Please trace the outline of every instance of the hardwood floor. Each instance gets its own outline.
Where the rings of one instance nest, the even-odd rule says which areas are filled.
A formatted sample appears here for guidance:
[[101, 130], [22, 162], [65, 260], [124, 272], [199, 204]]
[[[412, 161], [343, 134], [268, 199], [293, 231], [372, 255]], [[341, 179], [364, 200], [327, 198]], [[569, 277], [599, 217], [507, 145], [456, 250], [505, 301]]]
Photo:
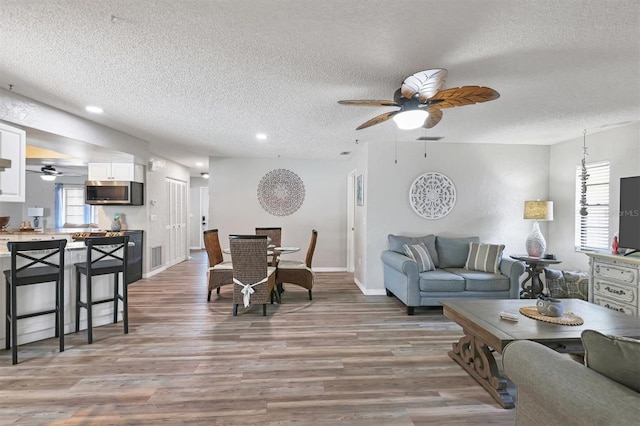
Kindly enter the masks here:
[[86, 332], [67, 334], [65, 352], [58, 354], [56, 338], [19, 346], [19, 364], [12, 367], [10, 351], [0, 351], [0, 424], [124, 424], [283, 425], [424, 425], [513, 424], [516, 410], [504, 410], [446, 354], [462, 334], [462, 329], [443, 316], [441, 309], [417, 309], [415, 316], [406, 316], [404, 304], [385, 296], [363, 296], [348, 273], [318, 273], [311, 302], [305, 289], [287, 284], [281, 305], [269, 305], [263, 318], [261, 305], [239, 310], [238, 317], [232, 317], [231, 286], [227, 286], [207, 304], [206, 255], [196, 251], [193, 258], [151, 278], [130, 285], [130, 333], [124, 336], [121, 323], [94, 328], [94, 344], [86, 344]]

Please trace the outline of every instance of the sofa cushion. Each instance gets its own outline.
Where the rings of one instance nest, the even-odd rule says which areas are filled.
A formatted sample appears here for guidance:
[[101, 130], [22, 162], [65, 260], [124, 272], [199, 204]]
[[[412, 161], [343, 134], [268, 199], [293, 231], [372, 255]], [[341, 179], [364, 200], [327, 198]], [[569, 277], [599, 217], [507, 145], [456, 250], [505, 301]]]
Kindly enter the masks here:
[[588, 300], [588, 289], [589, 273], [578, 271], [563, 271], [545, 268], [545, 286], [548, 290], [551, 298], [575, 298], [584, 300]]
[[410, 245], [405, 244], [403, 247], [405, 255], [413, 260], [417, 263], [418, 267], [418, 272], [424, 272], [434, 270], [435, 268], [432, 260], [425, 245], [422, 243]]
[[405, 255], [403, 246], [423, 243], [426, 247], [433, 262], [435, 267], [439, 266], [438, 255], [436, 249], [436, 236], [432, 234], [419, 237], [411, 237], [388, 234], [388, 246], [389, 250]]
[[465, 266], [466, 269], [471, 270], [495, 273], [499, 273], [499, 266], [502, 259], [502, 253], [506, 245], [486, 244], [471, 242], [469, 245], [469, 251]]
[[469, 242], [479, 242], [479, 237], [451, 238], [437, 236], [435, 245], [437, 252], [439, 268], [460, 268], [464, 267], [469, 251]]
[[508, 291], [510, 288], [510, 282], [509, 278], [499, 273], [494, 273], [478, 271], [474, 271], [463, 268], [448, 268], [445, 270], [457, 275], [466, 280], [465, 291]]
[[463, 277], [437, 268], [436, 270], [425, 272], [419, 274], [419, 287], [420, 291], [441, 292], [461, 292], [465, 290], [465, 282]]
[[585, 365], [601, 374], [640, 393], [640, 340], [626, 338], [613, 336], [607, 336], [593, 330], [585, 330], [580, 334], [585, 351]]

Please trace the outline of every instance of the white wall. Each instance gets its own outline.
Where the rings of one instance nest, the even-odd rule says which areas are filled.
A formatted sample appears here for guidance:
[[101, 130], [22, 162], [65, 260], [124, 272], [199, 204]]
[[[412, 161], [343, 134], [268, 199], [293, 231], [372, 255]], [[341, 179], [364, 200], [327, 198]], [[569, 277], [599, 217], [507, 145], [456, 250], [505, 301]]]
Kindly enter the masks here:
[[[554, 221], [549, 224], [549, 233], [544, 235], [562, 262], [557, 266], [567, 270], [588, 270], [588, 256], [574, 250], [575, 224], [575, 179], [576, 167], [581, 164], [583, 149], [583, 135], [574, 139], [551, 146], [550, 159], [550, 196], [554, 203]], [[640, 175], [640, 122], [630, 125], [586, 135], [587, 163], [610, 160], [610, 211], [609, 236], [610, 242], [618, 229], [619, 219], [619, 178]]]
[[[482, 242], [506, 244], [505, 255], [525, 253], [525, 240], [531, 229], [532, 223], [523, 219], [523, 205], [525, 200], [548, 198], [549, 146], [439, 143], [428, 143], [426, 159], [424, 155], [424, 143], [399, 143], [398, 148], [398, 164], [394, 164], [394, 142], [369, 144], [366, 201], [366, 249], [367, 267], [363, 283], [367, 294], [380, 294], [384, 292], [382, 263], [380, 259], [381, 252], [387, 248], [387, 234], [415, 235], [479, 236]], [[445, 217], [437, 220], [428, 220], [416, 215], [409, 203], [409, 189], [414, 180], [424, 172], [439, 172], [449, 177], [456, 187], [457, 201], [452, 211]], [[541, 230], [547, 235], [546, 225], [542, 223]]]
[[[313, 261], [314, 270], [344, 269], [346, 265], [346, 191], [347, 174], [354, 168], [347, 160], [326, 161], [322, 160], [254, 159], [222, 158], [211, 157], [209, 161], [210, 167], [209, 200], [209, 228], [218, 228], [222, 247], [228, 247], [228, 234], [255, 234], [255, 227], [282, 227], [282, 244], [301, 247], [301, 252], [287, 256], [288, 260], [304, 260], [312, 229], [318, 230], [318, 239]], [[305, 187], [305, 199], [300, 209], [288, 216], [279, 217], [272, 215], [264, 210], [258, 201], [257, 190], [260, 181], [265, 174], [279, 168], [291, 170], [301, 178]]]

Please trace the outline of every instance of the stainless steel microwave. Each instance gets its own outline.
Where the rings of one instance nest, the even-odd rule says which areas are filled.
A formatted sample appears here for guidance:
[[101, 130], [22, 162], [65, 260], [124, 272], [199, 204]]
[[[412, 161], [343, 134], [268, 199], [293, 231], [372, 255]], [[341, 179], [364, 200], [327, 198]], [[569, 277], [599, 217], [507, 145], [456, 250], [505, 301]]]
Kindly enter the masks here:
[[144, 205], [144, 195], [143, 184], [139, 182], [127, 181], [85, 181], [85, 203], [93, 205]]

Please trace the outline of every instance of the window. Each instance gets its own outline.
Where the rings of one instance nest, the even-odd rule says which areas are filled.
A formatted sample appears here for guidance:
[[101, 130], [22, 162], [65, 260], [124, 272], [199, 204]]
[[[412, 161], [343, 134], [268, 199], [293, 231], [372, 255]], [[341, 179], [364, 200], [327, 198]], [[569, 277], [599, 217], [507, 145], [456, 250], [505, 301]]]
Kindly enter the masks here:
[[67, 224], [82, 224], [97, 223], [97, 209], [93, 206], [85, 204], [84, 199], [84, 187], [80, 185], [56, 184], [56, 226], [60, 228]]
[[588, 177], [586, 187], [586, 207], [588, 215], [584, 216], [580, 215], [582, 190], [581, 185], [582, 166], [576, 166], [576, 178], [575, 233], [575, 250], [591, 251], [600, 250], [607, 250], [609, 246], [609, 188], [610, 166], [609, 161], [586, 164]]

